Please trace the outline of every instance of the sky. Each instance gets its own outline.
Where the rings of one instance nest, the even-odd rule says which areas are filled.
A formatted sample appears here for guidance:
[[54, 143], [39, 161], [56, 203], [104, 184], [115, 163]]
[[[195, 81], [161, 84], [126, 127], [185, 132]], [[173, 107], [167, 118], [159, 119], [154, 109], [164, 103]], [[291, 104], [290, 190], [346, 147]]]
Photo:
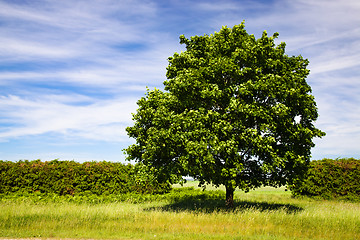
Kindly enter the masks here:
[[309, 60], [310, 74], [307, 79], [318, 106], [319, 116], [315, 126], [328, 134], [324, 138], [314, 140], [316, 145], [312, 150], [312, 159], [347, 157], [360, 158], [360, 0], [219, 0], [215, 1], [197, 0], [75, 0], [0, 0], [0, 159], [12, 161], [40, 159], [46, 161], [55, 159], [79, 161], [115, 161], [125, 162], [125, 156], [122, 150], [135, 141], [127, 136], [125, 127], [133, 125], [131, 113], [135, 113], [137, 108], [136, 101], [145, 95], [147, 87], [163, 89], [168, 57], [184, 50], [184, 46], [179, 44], [179, 36], [183, 34], [188, 38], [195, 35], [211, 34], [225, 26], [231, 27], [245, 20], [245, 30], [259, 38], [265, 29], [271, 36], [275, 31], [280, 34], [276, 42], [286, 42], [286, 55], [293, 56], [301, 55]]

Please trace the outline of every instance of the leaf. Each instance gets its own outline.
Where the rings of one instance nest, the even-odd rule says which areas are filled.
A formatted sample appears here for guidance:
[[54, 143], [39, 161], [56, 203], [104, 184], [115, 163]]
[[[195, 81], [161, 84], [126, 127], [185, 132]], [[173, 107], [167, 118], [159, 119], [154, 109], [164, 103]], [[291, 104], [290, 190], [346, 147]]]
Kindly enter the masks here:
[[[313, 138], [324, 136], [323, 132], [313, 126], [318, 116], [316, 105], [309, 86], [306, 82], [308, 60], [298, 56], [289, 57], [285, 52], [285, 43], [276, 46], [274, 39], [278, 37], [277, 32], [269, 38], [265, 30], [259, 40], [246, 32], [244, 22], [231, 28], [224, 27], [214, 34], [187, 38], [181, 34], [180, 41], [187, 49], [168, 58], [167, 79], [164, 83], [164, 91], [156, 90], [148, 90], [146, 97], [138, 101], [139, 108], [134, 116], [134, 126], [126, 128], [129, 136], [136, 139], [136, 143], [125, 149], [129, 160], [134, 160], [156, 168], [159, 175], [170, 178], [172, 174], [180, 175], [185, 174], [209, 183], [228, 186], [231, 190], [237, 187], [246, 190], [264, 185], [278, 186], [295, 181], [305, 173], [310, 160], [311, 149], [314, 145]], [[296, 116], [301, 116], [300, 124], [295, 121]]]

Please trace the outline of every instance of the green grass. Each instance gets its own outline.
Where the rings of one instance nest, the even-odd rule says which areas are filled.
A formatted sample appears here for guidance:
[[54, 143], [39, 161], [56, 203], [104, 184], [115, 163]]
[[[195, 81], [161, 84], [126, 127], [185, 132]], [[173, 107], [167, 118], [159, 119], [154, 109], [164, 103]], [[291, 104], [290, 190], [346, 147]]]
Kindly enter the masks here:
[[212, 191], [213, 187], [209, 186], [205, 192], [196, 189], [196, 182], [188, 182], [185, 186], [195, 186], [194, 190], [184, 189], [176, 190], [164, 196], [136, 198], [128, 201], [122, 199], [118, 201], [114, 198], [95, 202], [85, 198], [78, 201], [68, 198], [42, 198], [33, 196], [18, 198], [2, 197], [0, 201], [0, 238], [44, 238], [113, 239], [227, 239], [339, 239], [360, 239], [360, 203], [292, 198], [290, 193], [282, 189], [264, 188], [247, 193], [236, 191], [235, 196], [235, 209], [231, 210], [224, 209], [224, 192]]

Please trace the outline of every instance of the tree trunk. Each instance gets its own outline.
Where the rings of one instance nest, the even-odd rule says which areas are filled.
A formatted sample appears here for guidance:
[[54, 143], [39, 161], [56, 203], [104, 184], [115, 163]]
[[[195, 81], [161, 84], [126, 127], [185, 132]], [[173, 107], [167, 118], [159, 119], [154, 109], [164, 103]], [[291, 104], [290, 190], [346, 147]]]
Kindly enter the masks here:
[[231, 187], [226, 186], [226, 207], [229, 208], [233, 208], [234, 206], [234, 198], [233, 200], [234, 194], [234, 189]]

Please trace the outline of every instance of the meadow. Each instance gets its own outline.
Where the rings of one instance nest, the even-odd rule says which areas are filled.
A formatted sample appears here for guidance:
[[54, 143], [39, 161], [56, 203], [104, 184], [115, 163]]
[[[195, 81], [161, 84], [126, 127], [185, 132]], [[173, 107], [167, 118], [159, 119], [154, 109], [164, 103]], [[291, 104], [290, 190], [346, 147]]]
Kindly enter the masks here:
[[360, 203], [330, 200], [318, 200], [307, 198], [293, 198], [290, 192], [282, 188], [263, 188], [247, 193], [240, 191], [235, 191], [235, 208], [230, 210], [224, 207], [224, 194], [223, 189], [216, 189], [209, 185], [205, 191], [197, 188], [197, 182], [188, 182], [185, 186], [175, 185], [173, 190], [169, 193], [164, 195], [137, 195], [107, 198], [39, 196], [8, 196], [2, 195], [0, 201], [0, 238], [104, 239], [211, 239], [312, 239], [360, 239]]

